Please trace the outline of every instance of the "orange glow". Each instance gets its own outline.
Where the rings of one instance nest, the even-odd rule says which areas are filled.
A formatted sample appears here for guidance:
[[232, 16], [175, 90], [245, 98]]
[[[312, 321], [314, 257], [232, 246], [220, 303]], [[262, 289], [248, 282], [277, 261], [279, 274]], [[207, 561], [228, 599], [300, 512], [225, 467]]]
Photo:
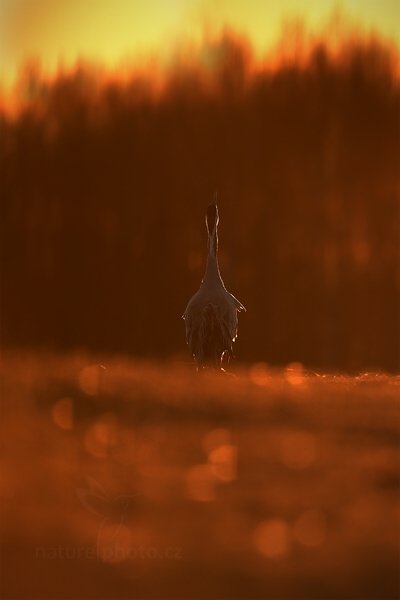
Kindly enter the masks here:
[[271, 379], [271, 376], [267, 364], [262, 362], [258, 362], [253, 365], [250, 370], [250, 378], [256, 385], [261, 386], [267, 385]]
[[14, 497], [17, 490], [17, 481], [16, 476], [5, 463], [3, 460], [0, 464], [0, 497], [2, 500], [7, 499], [11, 499]]
[[231, 436], [230, 432], [226, 429], [222, 428], [217, 428], [219, 429], [214, 429], [210, 431], [204, 436], [203, 441], [203, 446], [208, 455], [214, 448], [215, 448], [221, 445], [229, 444], [231, 440]]
[[201, 464], [190, 468], [186, 474], [187, 493], [189, 497], [195, 500], [203, 502], [208, 502], [215, 499], [215, 480], [212, 468], [209, 464]]
[[[281, 31], [291, 27], [291, 39], [298, 38], [293, 32], [299, 19], [305, 19], [313, 33], [331, 29], [334, 36], [342, 20], [335, 0], [309, 0], [306, 4], [301, 0], [282, 0], [278, 2], [270, 2], [231, 0], [154, 0], [148, 3], [141, 0], [121, 0], [113, 3], [106, 0], [98, 0], [94, 3], [75, 0], [37, 0], [33, 3], [29, 0], [3, 0], [0, 6], [0, 38], [2, 42], [3, 84], [10, 85], [22, 63], [29, 57], [38, 57], [47, 73], [54, 72], [60, 67], [71, 66], [83, 57], [92, 62], [103, 63], [109, 68], [157, 55], [165, 64], [173, 60], [178, 45], [197, 43], [207, 34], [218, 35], [227, 27], [238, 31], [250, 39], [259, 58], [273, 47]], [[399, 5], [395, 0], [378, 3], [361, 3], [356, 0], [346, 0], [340, 4], [348, 22], [359, 24], [367, 30], [372, 30], [394, 40], [398, 39]]]
[[259, 552], [268, 558], [277, 558], [285, 556], [290, 551], [290, 530], [288, 524], [283, 519], [272, 519], [261, 522], [256, 528], [254, 532], [254, 543]]
[[52, 417], [55, 424], [61, 428], [68, 430], [73, 428], [73, 401], [69, 398], [62, 398], [53, 405], [52, 412]]
[[209, 455], [209, 463], [211, 464], [214, 475], [219, 479], [226, 482], [234, 480], [236, 478], [237, 460], [237, 450], [236, 446], [229, 444], [218, 446], [211, 451]]
[[114, 460], [118, 463], [125, 465], [132, 465], [136, 459], [137, 441], [134, 433], [130, 430], [125, 429], [119, 432], [118, 439], [118, 443], [113, 446], [112, 451], [112, 455]]
[[[359, 42], [369, 46], [372, 53], [383, 44], [394, 75], [400, 75], [400, 62], [396, 45], [378, 36], [371, 36], [355, 25], [351, 27], [347, 21], [339, 20], [339, 25], [313, 33], [304, 23], [296, 22], [285, 27], [267, 53], [257, 52], [257, 46], [253, 38], [240, 33], [240, 27], [225, 26], [219, 31], [206, 28], [201, 36], [188, 41], [180, 38], [173, 46], [173, 55], [167, 61], [163, 53], [132, 55], [128, 60], [116, 62], [108, 61], [102, 56], [93, 61], [85, 53], [79, 54], [75, 60], [61, 61], [49, 66], [40, 53], [24, 55], [14, 73], [12, 80], [4, 76], [0, 88], [0, 109], [16, 117], [20, 109], [29, 106], [39, 118], [45, 114], [47, 104], [57, 83], [68, 80], [70, 84], [74, 84], [90, 108], [88, 120], [93, 127], [100, 127], [108, 116], [103, 97], [107, 88], [117, 88], [131, 100], [135, 98], [152, 102], [164, 99], [170, 88], [179, 83], [181, 77], [190, 79], [194, 77], [204, 93], [217, 97], [221, 92], [222, 75], [225, 69], [235, 68], [232, 59], [236, 54], [242, 73], [242, 89], [251, 86], [257, 76], [291, 65], [306, 69], [314, 62], [316, 52], [321, 45], [330, 58], [339, 65], [345, 65], [353, 45]], [[50, 142], [56, 140], [61, 124], [54, 119], [44, 123], [46, 140]], [[187, 257], [188, 268], [193, 271], [201, 271], [202, 254], [191, 251]], [[359, 252], [355, 250], [354, 255], [357, 259]], [[133, 245], [141, 250], [134, 240]], [[221, 261], [225, 260], [221, 253]]]
[[[96, 361], [96, 356], [36, 354], [1, 356], [2, 399], [0, 481], [2, 515], [0, 530], [4, 542], [2, 584], [5, 598], [60, 598], [60, 589], [64, 598], [165, 598], [204, 598], [325, 598], [327, 589], [331, 598], [395, 598], [398, 587], [398, 402], [400, 377], [369, 372], [360, 376], [324, 377], [308, 374], [308, 391], [287, 385], [284, 368], [271, 368], [272, 385], [260, 388], [249, 381], [249, 368], [236, 369], [236, 377], [201, 375], [186, 365], [166, 361], [153, 363], [101, 354], [107, 365], [107, 393], [98, 400], [82, 393], [77, 374]], [[237, 453], [241, 457], [236, 479], [218, 477], [235, 462]], [[323, 449], [323, 460], [315, 460], [310, 471], [288, 471], [288, 463], [300, 469]], [[73, 429], [64, 430], [74, 404]], [[299, 428], [300, 423], [308, 423], [308, 431]], [[297, 410], [285, 410], [292, 402]]]
[[88, 395], [93, 396], [97, 395], [100, 390], [101, 378], [105, 369], [102, 365], [93, 365], [83, 368], [80, 372], [78, 378], [80, 387], [82, 391]]
[[97, 550], [99, 558], [105, 562], [110, 563], [114, 563], [121, 562], [127, 559], [131, 545], [131, 531], [126, 525], [115, 523], [117, 524], [107, 524], [102, 527], [99, 532]]
[[287, 381], [291, 384], [295, 386], [299, 386], [304, 385], [305, 381], [303, 365], [297, 362], [289, 364], [286, 369], [285, 376]]
[[297, 431], [283, 434], [281, 441], [281, 458], [283, 463], [290, 468], [295, 469], [304, 469], [309, 467], [315, 462], [317, 455], [317, 449], [315, 436], [307, 432]]
[[108, 454], [110, 449], [116, 442], [116, 424], [115, 417], [111, 414], [107, 414], [96, 421], [87, 431], [85, 437], [85, 446], [87, 451], [92, 455], [98, 458], [105, 458]]
[[294, 536], [302, 545], [310, 547], [316, 547], [321, 545], [324, 543], [326, 536], [326, 520], [325, 516], [321, 511], [315, 510], [308, 510], [301, 514], [294, 524], [293, 531]]

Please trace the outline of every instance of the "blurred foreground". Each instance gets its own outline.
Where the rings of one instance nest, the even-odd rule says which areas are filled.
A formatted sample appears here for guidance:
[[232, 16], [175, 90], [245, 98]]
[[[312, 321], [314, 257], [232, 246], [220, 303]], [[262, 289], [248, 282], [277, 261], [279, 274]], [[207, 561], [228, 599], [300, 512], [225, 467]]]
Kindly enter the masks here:
[[153, 365], [122, 360], [76, 356], [61, 358], [45, 356], [6, 357], [2, 359], [2, 456], [0, 489], [2, 501], [2, 597], [9, 599], [213, 598], [330, 599], [395, 599], [398, 589], [398, 427], [400, 377], [372, 373], [354, 377], [308, 374], [295, 364], [283, 371], [271, 371], [262, 363], [233, 375], [197, 375], [188, 364]]

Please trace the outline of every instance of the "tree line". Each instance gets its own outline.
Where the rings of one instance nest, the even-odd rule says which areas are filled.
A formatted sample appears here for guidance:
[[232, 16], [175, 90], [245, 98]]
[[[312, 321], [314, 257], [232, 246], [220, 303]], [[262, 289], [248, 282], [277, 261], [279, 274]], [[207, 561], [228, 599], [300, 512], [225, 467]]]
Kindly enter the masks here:
[[204, 270], [206, 246], [205, 209], [218, 189], [220, 216], [220, 264], [227, 288], [243, 301], [248, 311], [241, 319], [236, 353], [243, 361], [266, 361], [276, 366], [297, 360], [312, 368], [397, 370], [399, 366], [399, 214], [400, 90], [396, 52], [383, 41], [355, 40], [345, 51], [334, 56], [322, 42], [315, 43], [306, 61], [283, 61], [273, 68], [253, 68], [247, 43], [227, 34], [203, 50], [213, 57], [212, 65], [196, 60], [173, 67], [157, 92], [151, 72], [119, 80], [97, 78], [93, 68], [82, 65], [47, 82], [33, 66], [27, 68], [20, 82], [21, 107], [13, 116], [3, 108], [0, 113], [1, 265], [2, 347], [68, 349], [83, 348], [100, 352], [119, 352], [146, 357], [185, 356], [184, 325], [180, 319], [187, 301], [198, 287]]

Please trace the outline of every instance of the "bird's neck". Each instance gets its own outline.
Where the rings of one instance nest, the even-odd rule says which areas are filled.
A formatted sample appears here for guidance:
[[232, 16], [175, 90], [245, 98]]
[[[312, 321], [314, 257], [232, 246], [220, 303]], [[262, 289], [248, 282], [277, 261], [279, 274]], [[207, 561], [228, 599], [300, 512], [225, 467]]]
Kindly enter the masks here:
[[206, 268], [204, 277], [201, 285], [212, 283], [216, 284], [220, 284], [224, 286], [222, 278], [220, 273], [218, 261], [218, 239], [216, 235], [209, 239], [208, 244], [208, 254]]

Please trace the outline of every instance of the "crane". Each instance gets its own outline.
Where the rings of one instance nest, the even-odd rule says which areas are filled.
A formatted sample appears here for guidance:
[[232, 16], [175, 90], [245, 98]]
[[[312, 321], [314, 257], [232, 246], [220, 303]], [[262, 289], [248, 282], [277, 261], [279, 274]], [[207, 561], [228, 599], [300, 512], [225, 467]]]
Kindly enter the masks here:
[[183, 316], [186, 329], [186, 340], [192, 355], [197, 363], [197, 368], [201, 369], [209, 366], [218, 369], [222, 369], [223, 360], [233, 357], [232, 345], [237, 337], [238, 312], [246, 310], [242, 303], [238, 300], [226, 289], [220, 273], [218, 261], [218, 231], [219, 215], [216, 200], [208, 206], [206, 216], [206, 224], [208, 235], [208, 255], [205, 273], [199, 289], [189, 301]]

